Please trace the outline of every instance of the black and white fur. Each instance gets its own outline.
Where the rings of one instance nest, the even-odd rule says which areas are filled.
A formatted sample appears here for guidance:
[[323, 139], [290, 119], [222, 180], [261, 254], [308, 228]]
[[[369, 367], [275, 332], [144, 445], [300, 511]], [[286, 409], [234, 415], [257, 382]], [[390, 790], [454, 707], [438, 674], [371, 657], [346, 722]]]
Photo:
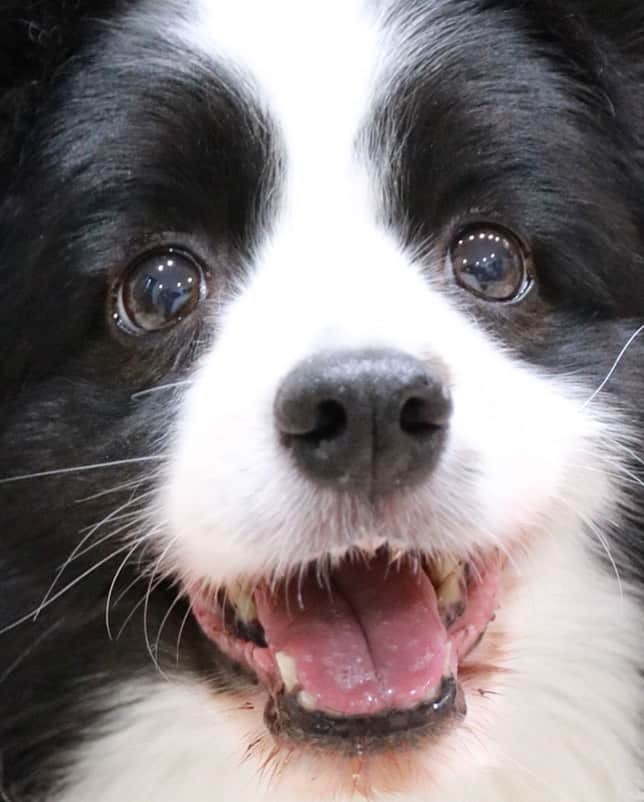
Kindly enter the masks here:
[[[412, 802], [634, 802], [641, 794], [644, 645], [641, 638], [644, 337], [634, 336], [644, 321], [644, 8], [638, 0], [452, 0], [319, 3], [215, 0], [71, 2], [6, 2], [0, 10], [0, 649], [0, 798], [6, 802], [186, 802], [350, 799], [333, 771], [295, 759], [272, 776], [248, 747], [263, 731], [261, 711], [242, 709], [178, 593], [182, 579], [221, 582], [258, 570], [281, 570], [315, 557], [314, 543], [339, 552], [360, 539], [426, 545], [459, 553], [489, 545], [511, 550], [511, 581], [493, 628], [503, 636], [499, 670], [469, 702], [467, 721], [422, 755], [422, 779], [403, 778], [399, 798]], [[294, 365], [322, 350], [389, 347], [442, 364], [449, 374], [455, 409], [448, 450], [428, 484], [377, 516], [306, 483], [281, 451], [271, 426], [272, 404], [279, 383]], [[212, 291], [191, 318], [162, 336], [128, 337], [110, 322], [110, 287], [142, 252], [162, 244], [180, 245], [196, 253], [212, 274]], [[506, 306], [485, 304], [456, 286], [443, 261], [449, 233], [472, 218], [497, 221], [525, 235], [534, 253], [537, 285], [524, 302]]]

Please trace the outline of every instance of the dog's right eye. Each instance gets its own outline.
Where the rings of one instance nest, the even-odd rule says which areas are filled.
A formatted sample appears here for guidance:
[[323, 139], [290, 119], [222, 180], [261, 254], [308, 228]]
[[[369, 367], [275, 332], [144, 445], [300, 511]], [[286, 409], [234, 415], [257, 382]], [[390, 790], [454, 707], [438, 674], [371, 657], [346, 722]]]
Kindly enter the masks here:
[[117, 284], [114, 291], [112, 316], [119, 328], [130, 334], [141, 334], [159, 331], [174, 326], [192, 313], [207, 294], [206, 273], [195, 258], [186, 252], [172, 247], [143, 256], [131, 265]]

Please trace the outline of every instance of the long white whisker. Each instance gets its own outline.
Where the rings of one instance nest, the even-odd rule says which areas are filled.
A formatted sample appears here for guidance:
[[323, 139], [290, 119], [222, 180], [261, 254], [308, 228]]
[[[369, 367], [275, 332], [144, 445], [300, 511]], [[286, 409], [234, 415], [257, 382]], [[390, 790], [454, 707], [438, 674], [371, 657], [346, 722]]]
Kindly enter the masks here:
[[603, 391], [614, 375], [626, 354], [635, 341], [644, 331], [644, 325], [641, 325], [629, 339], [619, 354], [615, 362], [604, 380], [600, 385], [585, 403], [583, 407], [586, 407], [596, 399], [599, 394]]
[[[109, 521], [105, 521], [101, 524], [101, 528], [106, 523], [117, 523], [125, 521], [131, 521], [141, 516], [141, 509], [135, 509], [118, 515], [110, 516]], [[93, 524], [85, 527], [79, 530], [79, 534], [86, 533], [91, 530], [93, 532], [97, 531], [97, 524]], [[127, 506], [135, 500], [132, 500], [132, 502], [128, 502], [126, 506]], [[137, 502], [140, 499], [136, 499]]]
[[126, 491], [131, 489], [135, 489], [148, 481], [147, 477], [140, 477], [107, 489], [79, 499], [75, 500], [74, 504], [80, 504], [95, 500], [108, 495]]
[[166, 547], [157, 560], [151, 574], [145, 598], [143, 620], [144, 634], [146, 646], [152, 660], [156, 668], [161, 675], [165, 676], [152, 649], [149, 634], [148, 624], [149, 602], [152, 591], [152, 584], [156, 575], [160, 570], [164, 560], [167, 554], [174, 545], [176, 539], [172, 539]]
[[33, 653], [40, 644], [45, 639], [62, 624], [62, 620], [57, 620], [34, 640], [5, 670], [0, 676], [0, 685], [4, 682], [18, 667], [29, 655]]
[[[147, 589], [143, 596], [141, 596], [137, 602], [132, 608], [123, 622], [116, 636], [115, 640], [119, 640], [126, 628], [136, 612], [146, 600], [147, 596]], [[164, 578], [160, 577], [151, 590], [154, 591], [160, 585]], [[130, 585], [127, 590], [129, 590], [134, 585]], [[117, 604], [118, 600], [114, 603]], [[141, 577], [137, 578], [141, 580]]]
[[[615, 576], [619, 592], [620, 599], [623, 603], [624, 597], [624, 593], [623, 584], [617, 561], [613, 554], [608, 540], [599, 527], [586, 517], [581, 517], [582, 522], [594, 536], [606, 555], [612, 568], [613, 572]], [[574, 505], [564, 501], [565, 505], [576, 515], [580, 514]]]
[[[36, 621], [41, 611], [45, 606], [49, 598], [60, 578], [66, 569], [79, 555], [79, 553], [86, 542], [103, 526], [112, 520], [113, 517], [133, 504], [136, 499], [129, 499], [126, 503], [117, 508], [91, 528], [83, 538], [79, 542], [55, 575], [54, 579], [45, 594], [34, 616], [34, 621]], [[116, 533], [111, 533], [99, 541], [99, 543], [106, 539], [113, 537]], [[92, 548], [97, 545], [93, 544]]]
[[8, 484], [31, 479], [67, 474], [78, 473], [107, 468], [151, 462], [165, 460], [165, 455], [151, 455], [142, 457], [125, 459], [108, 462], [77, 466], [8, 477], [0, 479], [0, 485]]
[[143, 579], [140, 575], [136, 575], [134, 579], [127, 585], [115, 599], [112, 605], [113, 608], [116, 608], [129, 592], [133, 588]]
[[131, 395], [131, 399], [134, 400], [154, 393], [172, 389], [192, 384], [192, 380], [185, 380], [166, 384], [150, 388], [137, 392]]
[[112, 530], [90, 545], [85, 548], [75, 556], [74, 561], [94, 550], [105, 542], [114, 538], [124, 532], [136, 528], [136, 524], [140, 521], [142, 515], [134, 516], [134, 517], [126, 523], [120, 526], [116, 529]]
[[610, 563], [616, 578], [619, 593], [620, 601], [624, 603], [624, 593], [623, 584], [617, 562], [612, 553], [608, 540], [599, 529], [599, 528], [589, 523], [587, 524], [597, 539], [606, 555]]
[[159, 659], [159, 652], [160, 642], [163, 630], [172, 612], [183, 596], [179, 591], [177, 594], [160, 624], [154, 646], [154, 650], [158, 663]]
[[189, 604], [181, 624], [178, 634], [176, 645], [176, 665], [180, 664], [179, 663], [180, 646], [183, 633], [188, 620], [192, 610], [190, 602]]
[[105, 609], [105, 620], [108, 636], [110, 640], [114, 640], [111, 629], [110, 620], [110, 610], [111, 598], [115, 588], [118, 578], [125, 566], [132, 556], [141, 545], [141, 541], [139, 539], [127, 554], [118, 567], [113, 578], [107, 595]]
[[48, 607], [87, 577], [126, 549], [130, 549], [130, 544], [128, 543], [100, 560], [63, 588], [54, 595], [50, 597], [46, 604], [31, 611], [0, 630], [0, 636], [14, 629], [32, 618], [36, 612], [42, 612], [42, 610]]

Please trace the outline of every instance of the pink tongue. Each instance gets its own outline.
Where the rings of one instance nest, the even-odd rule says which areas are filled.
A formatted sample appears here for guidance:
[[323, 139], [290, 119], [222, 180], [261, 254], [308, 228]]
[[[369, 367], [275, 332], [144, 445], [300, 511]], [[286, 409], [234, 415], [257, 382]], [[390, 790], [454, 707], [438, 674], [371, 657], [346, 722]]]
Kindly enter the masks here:
[[272, 654], [285, 653], [295, 662], [299, 690], [308, 694], [316, 709], [344, 716], [371, 715], [394, 709], [408, 709], [436, 697], [448, 656], [448, 636], [439, 614], [434, 588], [423, 571], [415, 572], [409, 567], [388, 567], [387, 559], [379, 558], [369, 563], [346, 564], [332, 573], [331, 592], [320, 587], [314, 576], [305, 577], [299, 589], [295, 580], [286, 589], [271, 595], [265, 587], [256, 593], [257, 611]]

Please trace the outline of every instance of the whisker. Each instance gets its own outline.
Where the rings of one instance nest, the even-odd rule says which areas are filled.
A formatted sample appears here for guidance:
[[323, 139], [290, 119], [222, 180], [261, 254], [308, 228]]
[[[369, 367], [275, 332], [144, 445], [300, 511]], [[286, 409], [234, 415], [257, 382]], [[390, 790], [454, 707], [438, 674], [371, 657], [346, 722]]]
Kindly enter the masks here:
[[641, 325], [629, 339], [622, 349], [613, 365], [604, 380], [600, 385], [585, 403], [583, 407], [586, 407], [593, 402], [604, 389], [611, 380], [629, 349], [635, 341], [644, 331], [644, 325]]
[[29, 655], [33, 653], [43, 640], [44, 640], [51, 634], [61, 625], [62, 620], [57, 620], [43, 632], [14, 660], [0, 676], [0, 684], [2, 684], [19, 666]]
[[[583, 524], [594, 536], [606, 555], [612, 568], [613, 572], [615, 576], [619, 592], [620, 600], [623, 604], [624, 598], [624, 593], [623, 584], [619, 568], [618, 563], [613, 554], [609, 542], [603, 533], [595, 523], [587, 518], [582, 516], [581, 520]], [[575, 514], [578, 515], [578, 510], [572, 505], [565, 501], [566, 506]]]
[[68, 474], [86, 472], [94, 470], [144, 463], [149, 462], [161, 461], [165, 459], [165, 455], [150, 455], [137, 458], [131, 458], [101, 463], [77, 466], [14, 476], [0, 479], [0, 485], [8, 484], [31, 479]]
[[[132, 510], [119, 515], [110, 516], [109, 521], [104, 521], [101, 526], [108, 522], [115, 523], [125, 521], [131, 521], [142, 515], [140, 508], [135, 510]], [[98, 531], [96, 524], [83, 527], [79, 530], [79, 534]], [[133, 502], [127, 502], [124, 508], [130, 505]]]
[[[74, 560], [78, 559], [88, 553], [92, 551], [106, 541], [114, 538], [124, 532], [135, 529], [144, 519], [144, 510], [139, 510], [136, 514], [132, 515], [128, 522], [109, 532], [93, 543], [85, 548], [76, 555]], [[141, 538], [142, 542], [145, 538]]]
[[140, 391], [139, 391], [131, 395], [131, 399], [134, 400], [154, 393], [178, 388], [184, 386], [190, 385], [194, 382], [191, 380], [184, 380], [153, 387]]
[[604, 534], [600, 531], [598, 527], [587, 522], [587, 524], [600, 544], [610, 563], [616, 578], [620, 600], [622, 604], [624, 601], [624, 594], [623, 583], [616, 559], [614, 557], [608, 541]]
[[[37, 620], [39, 614], [46, 604], [48, 599], [53, 591], [60, 578], [68, 566], [79, 556], [79, 552], [87, 541], [103, 526], [112, 520], [112, 518], [133, 504], [136, 499], [129, 499], [126, 503], [117, 508], [90, 529], [84, 537], [78, 543], [56, 574], [53, 581], [46, 592], [41, 603], [34, 616], [34, 621]], [[115, 536], [119, 530], [117, 530], [99, 541], [97, 544], [93, 544], [92, 548], [98, 545], [105, 540]], [[120, 531], [128, 526], [126, 524]]]
[[100, 560], [51, 597], [44, 606], [41, 605], [0, 630], [0, 635], [6, 634], [32, 618], [36, 612], [40, 613], [69, 591], [79, 584], [83, 580], [125, 550], [130, 548], [130, 544], [128, 543]]
[[191, 604], [189, 603], [178, 633], [176, 645], [176, 664], [178, 667], [180, 658], [179, 656], [180, 652], [180, 646], [183, 633], [188, 620], [190, 615], [192, 611]]
[[[116, 636], [115, 640], [119, 640], [131, 620], [137, 611], [145, 601], [147, 597], [147, 587], [146, 592], [141, 596], [137, 602], [132, 608], [123, 622]], [[165, 577], [161, 576], [157, 581], [152, 588], [151, 592], [155, 591], [163, 581]], [[132, 583], [128, 588], [129, 590], [136, 583]], [[137, 581], [142, 578], [138, 577]]]
[[[174, 545], [176, 539], [172, 539], [158, 558], [152, 570], [146, 593], [145, 600], [143, 618], [143, 624], [145, 641], [148, 652], [158, 672], [163, 676], [165, 675], [161, 668], [155, 655], [153, 652], [149, 636], [148, 619], [150, 597], [153, 591], [152, 587], [155, 577], [161, 569], [164, 560], [167, 554]], [[161, 581], [164, 579], [161, 576]]]
[[108, 495], [126, 491], [131, 489], [135, 489], [148, 481], [147, 477], [143, 477], [131, 480], [113, 487], [76, 500], [73, 502], [76, 504], [80, 504], [95, 500]]
[[159, 660], [159, 654], [160, 642], [163, 630], [172, 612], [181, 599], [183, 594], [179, 591], [178, 591], [174, 600], [165, 615], [160, 624], [154, 646], [154, 651], [157, 658], [157, 663]]
[[117, 596], [112, 605], [112, 608], [116, 608], [125, 597], [142, 579], [141, 575], [136, 575], [135, 577], [118, 596]]
[[105, 620], [108, 636], [110, 640], [114, 640], [111, 629], [110, 620], [110, 610], [111, 598], [115, 588], [118, 578], [125, 566], [132, 556], [140, 546], [142, 541], [138, 539], [132, 548], [126, 555], [118, 567], [113, 578], [107, 595], [105, 609]]

